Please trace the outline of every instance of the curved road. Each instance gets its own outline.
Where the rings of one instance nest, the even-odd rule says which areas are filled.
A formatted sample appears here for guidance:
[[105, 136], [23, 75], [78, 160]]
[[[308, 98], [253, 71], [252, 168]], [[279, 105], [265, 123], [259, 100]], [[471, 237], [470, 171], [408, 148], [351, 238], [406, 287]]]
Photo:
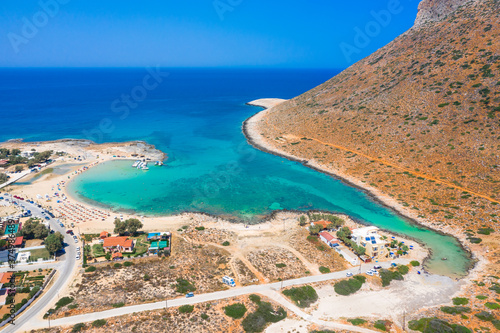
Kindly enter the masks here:
[[[75, 243], [73, 237], [66, 233], [66, 230], [60, 226], [58, 220], [49, 217], [50, 229], [61, 232], [64, 236], [65, 248], [65, 260], [57, 268], [59, 273], [55, 275], [56, 279], [49, 289], [38, 298], [34, 304], [15, 318], [14, 325], [6, 324], [1, 331], [3, 333], [8, 333], [21, 332], [27, 330], [24, 326], [30, 324], [34, 321], [38, 321], [40, 323], [44, 323], [43, 327], [47, 326], [46, 321], [42, 321], [36, 318], [42, 316], [47, 305], [52, 303], [58, 295], [58, 291], [65, 287], [72, 275], [72, 271], [76, 266], [76, 246], [80, 246], [80, 244]], [[24, 206], [25, 210], [31, 210], [32, 215], [44, 219], [46, 215], [42, 214], [45, 210], [35, 205], [24, 201], [13, 199], [12, 196], [3, 194], [3, 198], [8, 198], [17, 202], [20, 206]], [[24, 266], [23, 269], [35, 269], [39, 267], [36, 265]]]
[[[194, 304], [224, 299], [254, 293], [259, 293], [267, 296], [305, 320], [323, 326], [336, 329], [341, 329], [363, 333], [376, 332], [365, 328], [319, 320], [305, 313], [281, 295], [278, 291], [283, 287], [307, 284], [324, 281], [341, 279], [345, 278], [347, 272], [351, 272], [355, 274], [359, 272], [359, 266], [348, 270], [326, 274], [310, 276], [273, 283], [267, 284], [254, 285], [215, 292], [197, 295], [191, 298], [178, 298], [165, 301], [128, 306], [104, 311], [84, 314], [51, 320], [51, 327], [73, 325], [77, 323], [90, 322], [100, 319], [104, 319], [145, 311], [162, 309], [166, 307], [176, 307], [188, 304]], [[48, 327], [48, 322], [34, 317], [23, 329], [28, 330]], [[373, 265], [365, 264], [361, 270], [363, 273], [370, 269]], [[410, 261], [406, 259], [398, 259], [393, 262], [406, 264]], [[390, 266], [389, 262], [379, 263], [384, 269]]]

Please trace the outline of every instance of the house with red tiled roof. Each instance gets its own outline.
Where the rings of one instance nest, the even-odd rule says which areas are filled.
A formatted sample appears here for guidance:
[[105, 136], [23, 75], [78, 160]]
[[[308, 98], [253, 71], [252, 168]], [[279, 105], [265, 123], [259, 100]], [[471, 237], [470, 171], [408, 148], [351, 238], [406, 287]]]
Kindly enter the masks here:
[[123, 258], [123, 256], [121, 252], [117, 252], [113, 253], [111, 258], [114, 260], [124, 259]]
[[5, 165], [10, 161], [3, 159], [1, 160], [0, 161], [0, 166], [3, 166]]
[[13, 272], [3, 272], [5, 273], [0, 273], [0, 288], [2, 288], [4, 284], [10, 283]]
[[108, 237], [109, 235], [110, 234], [106, 231], [102, 231], [100, 234], [100, 238], [103, 239]]
[[16, 237], [15, 242], [11, 244], [13, 245], [11, 246], [18, 247], [22, 247], [24, 239], [23, 240], [23, 236], [19, 236], [21, 237]]
[[312, 226], [316, 226], [318, 225], [323, 229], [321, 230], [328, 229], [328, 226], [331, 222], [326, 221], [322, 220], [320, 221], [312, 222], [311, 224]]
[[134, 246], [134, 241], [125, 236], [120, 236], [122, 237], [108, 237], [103, 239], [103, 247], [105, 251], [112, 252], [133, 252]]
[[319, 233], [319, 238], [330, 247], [334, 247], [339, 246], [339, 240], [330, 234], [329, 232], [324, 231]]

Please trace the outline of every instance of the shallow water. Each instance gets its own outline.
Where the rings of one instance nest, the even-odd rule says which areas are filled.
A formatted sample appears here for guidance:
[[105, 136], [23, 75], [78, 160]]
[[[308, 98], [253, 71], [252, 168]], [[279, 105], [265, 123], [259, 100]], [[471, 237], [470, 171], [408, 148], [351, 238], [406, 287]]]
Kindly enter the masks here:
[[[142, 70], [116, 70], [39, 72], [31, 82], [19, 82], [19, 74], [12, 77], [15, 84], [7, 97], [6, 88], [0, 85], [0, 90], [7, 98], [0, 105], [31, 114], [23, 119], [24, 133], [16, 132], [13, 126], [0, 131], [0, 138], [27, 137], [32, 140], [54, 139], [63, 137], [86, 138], [105, 141], [146, 140], [170, 155], [164, 167], [156, 167], [151, 162], [149, 172], [131, 168], [131, 161], [116, 161], [103, 164], [91, 169], [69, 184], [69, 191], [85, 200], [119, 209], [154, 215], [173, 214], [185, 211], [199, 211], [249, 222], [257, 222], [276, 209], [310, 210], [315, 209], [345, 213], [361, 221], [416, 238], [427, 245], [436, 254], [428, 263], [428, 269], [436, 273], [463, 275], [471, 261], [455, 239], [416, 226], [398, 216], [389, 209], [375, 202], [366, 194], [335, 179], [288, 160], [259, 151], [248, 145], [241, 129], [242, 121], [261, 109], [245, 105], [245, 102], [264, 97], [291, 98], [321, 83], [334, 75], [335, 71], [247, 70], [171, 70], [168, 78], [156, 89], [152, 91], [125, 116], [110, 107], [113, 100], [131, 91], [142, 79], [146, 72]], [[96, 131], [102, 118], [111, 120], [112, 130], [100, 133]], [[52, 116], [52, 123], [44, 125], [47, 120], [39, 114]], [[28, 99], [26, 95], [39, 96], [36, 100]], [[447, 257], [448, 261], [441, 261], [440, 257]]]

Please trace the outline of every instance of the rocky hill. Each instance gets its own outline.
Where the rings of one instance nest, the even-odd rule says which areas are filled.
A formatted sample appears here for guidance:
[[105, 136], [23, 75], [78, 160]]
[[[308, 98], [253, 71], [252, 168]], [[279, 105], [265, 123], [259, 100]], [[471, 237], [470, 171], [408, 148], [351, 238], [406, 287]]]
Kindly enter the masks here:
[[[494, 263], [499, 255], [500, 188], [500, 0], [459, 1], [455, 0], [424, 0], [420, 5], [416, 25], [391, 43], [347, 69], [332, 79], [304, 94], [265, 111], [253, 119], [250, 134], [254, 143], [271, 151], [294, 158], [347, 179], [365, 188], [401, 212], [429, 226], [455, 235], [476, 253], [483, 253]], [[484, 271], [499, 276], [499, 264], [494, 264]], [[489, 236], [482, 235], [488, 227], [495, 231]]]

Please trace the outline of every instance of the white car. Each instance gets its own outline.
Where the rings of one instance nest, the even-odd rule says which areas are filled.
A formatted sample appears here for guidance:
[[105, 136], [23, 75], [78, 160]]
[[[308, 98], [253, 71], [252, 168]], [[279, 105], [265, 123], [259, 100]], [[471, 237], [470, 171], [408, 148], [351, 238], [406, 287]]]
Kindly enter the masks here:
[[80, 255], [76, 255], [76, 260], [80, 260]]
[[346, 277], [352, 277], [353, 275], [353, 273], [351, 272], [347, 272], [346, 275]]
[[74, 239], [76, 244], [77, 242], [78, 244], [78, 239], [77, 238]]
[[366, 272], [367, 275], [372, 276], [375, 274], [370, 270]]

